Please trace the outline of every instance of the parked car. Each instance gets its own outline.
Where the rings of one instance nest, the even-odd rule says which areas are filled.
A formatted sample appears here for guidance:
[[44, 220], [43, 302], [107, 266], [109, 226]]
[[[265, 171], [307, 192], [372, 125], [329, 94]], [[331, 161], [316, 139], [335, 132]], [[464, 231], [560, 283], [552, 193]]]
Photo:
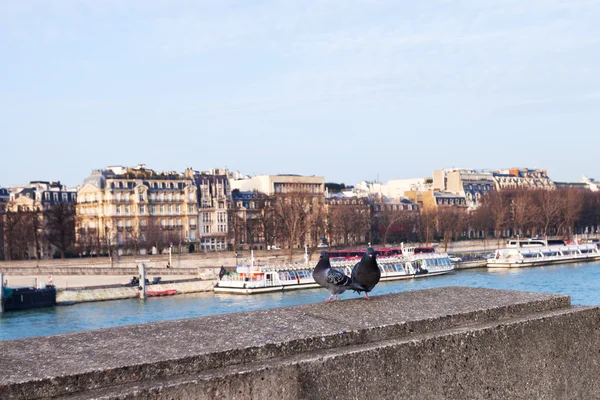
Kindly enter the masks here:
[[270, 250], [281, 250], [281, 248], [280, 247], [276, 245], [272, 245], [270, 248]]
[[457, 257], [450, 256], [449, 258], [451, 262], [455, 263], [457, 262], [461, 262], [462, 260], [461, 258]]
[[319, 243], [317, 246], [317, 248], [326, 248], [329, 246], [325, 243]]

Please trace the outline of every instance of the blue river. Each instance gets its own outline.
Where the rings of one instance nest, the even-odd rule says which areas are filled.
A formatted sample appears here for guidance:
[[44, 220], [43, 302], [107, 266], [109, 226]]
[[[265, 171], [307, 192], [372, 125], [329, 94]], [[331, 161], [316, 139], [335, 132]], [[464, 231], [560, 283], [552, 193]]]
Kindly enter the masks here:
[[[156, 321], [191, 318], [209, 315], [312, 303], [323, 301], [329, 295], [323, 288], [288, 292], [280, 292], [247, 296], [204, 293], [157, 298], [151, 298], [146, 300], [132, 299], [102, 302], [84, 303], [67, 306], [11, 312], [0, 314], [0, 340], [9, 340], [144, 323]], [[372, 295], [400, 292], [446, 286], [464, 286], [563, 294], [571, 296], [572, 304], [600, 306], [600, 262], [516, 269], [479, 269], [458, 271], [448, 275], [406, 281], [382, 282], [373, 290]], [[347, 292], [340, 296], [340, 300], [356, 297], [355, 293]]]

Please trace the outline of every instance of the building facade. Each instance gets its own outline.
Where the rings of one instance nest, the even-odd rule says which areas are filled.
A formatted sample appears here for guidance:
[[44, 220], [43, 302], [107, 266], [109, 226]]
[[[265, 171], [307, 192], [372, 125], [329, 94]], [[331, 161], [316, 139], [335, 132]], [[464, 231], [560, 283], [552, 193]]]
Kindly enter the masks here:
[[45, 213], [57, 204], [64, 203], [74, 206], [77, 196], [77, 189], [70, 189], [58, 181], [54, 182], [46, 181], [32, 181], [28, 185], [11, 187], [2, 190], [3, 216], [3, 257], [11, 259], [26, 259], [33, 258], [40, 259], [52, 257], [56, 249], [47, 237], [49, 227], [47, 217]]
[[265, 241], [264, 210], [265, 204], [269, 197], [257, 191], [241, 191], [237, 189], [232, 191], [232, 204], [229, 215], [231, 246], [233, 250], [244, 249], [262, 250], [267, 248]]
[[199, 218], [198, 228], [198, 233], [200, 249], [206, 251], [214, 251], [225, 250], [229, 247], [228, 210], [231, 206], [231, 188], [229, 182], [229, 172], [224, 169], [213, 169], [209, 171], [199, 172], [188, 169], [185, 173], [186, 177], [192, 178], [197, 189], [198, 216]]
[[5, 260], [5, 254], [4, 237], [5, 233], [4, 226], [5, 225], [4, 216], [6, 206], [9, 200], [9, 193], [7, 189], [0, 187], [0, 260]]
[[497, 190], [514, 189], [522, 188], [525, 189], [539, 189], [552, 190], [556, 188], [555, 184], [547, 175], [547, 171], [539, 169], [530, 169], [526, 168], [522, 169], [516, 168], [512, 168], [507, 170], [502, 170], [493, 172], [495, 184]]
[[231, 181], [231, 188], [240, 190], [242, 192], [257, 191], [268, 196], [297, 192], [308, 193], [323, 196], [325, 189], [324, 177], [292, 175], [258, 175], [258, 176], [242, 179], [236, 179]]
[[496, 189], [496, 184], [493, 174], [489, 172], [478, 171], [471, 169], [443, 169], [433, 171], [433, 190], [442, 193], [448, 193], [461, 196], [465, 201], [468, 208], [474, 209], [480, 206], [483, 196], [490, 191]]
[[154, 252], [164, 250], [171, 245], [180, 246], [186, 243], [191, 251], [197, 246], [198, 224], [197, 189], [192, 179], [176, 172], [158, 173], [141, 165], [132, 168], [119, 166], [95, 171], [87, 178], [78, 193], [76, 214], [77, 218], [76, 230], [78, 243], [85, 247], [102, 248], [102, 252], [116, 250], [120, 253], [129, 252], [144, 254], [150, 250]]

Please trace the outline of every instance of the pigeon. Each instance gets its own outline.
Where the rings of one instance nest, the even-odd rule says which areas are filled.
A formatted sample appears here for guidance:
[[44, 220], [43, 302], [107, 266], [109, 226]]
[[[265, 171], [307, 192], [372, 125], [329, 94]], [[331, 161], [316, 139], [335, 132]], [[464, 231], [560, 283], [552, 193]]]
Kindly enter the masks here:
[[320, 254], [320, 258], [313, 272], [313, 277], [316, 283], [325, 288], [329, 291], [330, 297], [325, 300], [325, 302], [332, 302], [338, 299], [339, 295], [348, 289], [352, 289], [358, 291], [366, 291], [366, 288], [361, 285], [355, 284], [350, 277], [347, 276], [343, 273], [331, 267], [328, 253], [324, 251]]
[[353, 268], [351, 276], [352, 280], [355, 284], [362, 285], [365, 289], [352, 289], [359, 294], [363, 290], [365, 293], [365, 298], [369, 300], [368, 294], [375, 286], [379, 281], [381, 276], [381, 272], [377, 264], [375, 251], [370, 246], [359, 262]]

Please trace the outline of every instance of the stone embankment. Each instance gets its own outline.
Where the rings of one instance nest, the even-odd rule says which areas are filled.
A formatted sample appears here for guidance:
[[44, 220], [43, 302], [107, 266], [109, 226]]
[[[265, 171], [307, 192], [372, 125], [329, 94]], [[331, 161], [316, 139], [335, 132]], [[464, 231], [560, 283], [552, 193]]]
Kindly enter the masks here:
[[[114, 300], [139, 297], [139, 290], [137, 286], [120, 286], [116, 287], [106, 287], [78, 289], [57, 290], [57, 304]], [[174, 290], [179, 294], [196, 293], [201, 292], [212, 291], [216, 281], [212, 280], [207, 281], [203, 280], [192, 280], [190, 281], [177, 281], [146, 286], [146, 295], [151, 297], [154, 293]]]
[[109, 399], [323, 399], [359, 398], [382, 399], [535, 399], [600, 399], [600, 308], [572, 306], [568, 296], [472, 288], [450, 287], [378, 296], [369, 301], [357, 299], [163, 322], [10, 341], [0, 342], [0, 398], [4, 400], [55, 398], [82, 399], [96, 398]]

